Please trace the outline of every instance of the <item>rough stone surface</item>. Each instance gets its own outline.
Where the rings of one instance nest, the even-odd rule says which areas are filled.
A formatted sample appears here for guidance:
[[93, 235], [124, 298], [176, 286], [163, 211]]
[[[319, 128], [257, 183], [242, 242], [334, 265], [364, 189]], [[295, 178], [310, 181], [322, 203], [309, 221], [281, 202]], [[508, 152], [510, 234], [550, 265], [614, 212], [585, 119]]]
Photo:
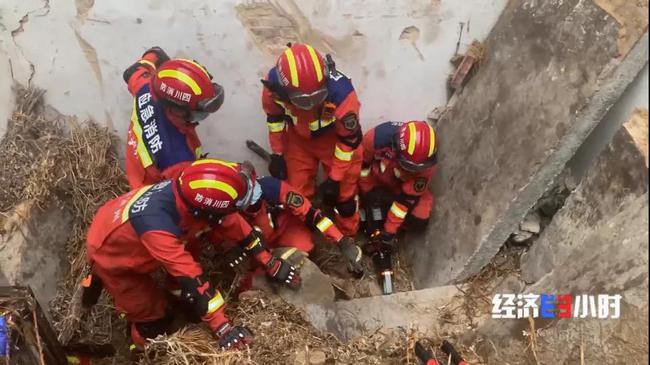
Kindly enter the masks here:
[[69, 212], [53, 206], [40, 211], [37, 207], [24, 203], [18, 205], [5, 219], [0, 221], [2, 225], [0, 240], [0, 278], [3, 274], [10, 285], [30, 285], [41, 305], [46, 309], [49, 302], [56, 294], [57, 284], [66, 272], [65, 247], [70, 232], [65, 228], [70, 226], [71, 217]]
[[[600, 217], [598, 224], [579, 233], [572, 234], [575, 248], [559, 259], [554, 269], [525, 291], [532, 293], [622, 294], [621, 319], [575, 319], [552, 321], [535, 320], [538, 341], [537, 356], [540, 364], [579, 364], [582, 351], [585, 364], [621, 364], [648, 363], [648, 355], [648, 192], [635, 198], [630, 198], [619, 212]], [[535, 363], [531, 352], [527, 349], [530, 340], [521, 335], [531, 327], [526, 319], [516, 320], [493, 319], [482, 323], [476, 332], [477, 339], [489, 340], [492, 345], [478, 350], [492, 363], [528, 364]]]
[[318, 329], [332, 333], [343, 340], [348, 340], [364, 333], [373, 333], [381, 329], [412, 328], [417, 328], [428, 333], [432, 333], [439, 330], [441, 309], [451, 302], [454, 297], [460, 293], [454, 285], [435, 288], [397, 293], [392, 295], [361, 298], [348, 301], [339, 301], [326, 305], [312, 305], [307, 307], [306, 312], [312, 323]]
[[[647, 31], [628, 53], [618, 47], [620, 25], [616, 18], [591, 1], [524, 1], [511, 2], [486, 41], [486, 54], [478, 72], [465, 87], [450, 111], [439, 122], [437, 134], [441, 136], [439, 168], [433, 187], [438, 201], [431, 225], [423, 236], [410, 235], [409, 261], [413, 263], [415, 284], [419, 287], [429, 287], [464, 279], [478, 271], [487, 264], [556, 177], [581, 143], [647, 62]], [[645, 7], [633, 8], [637, 12], [647, 12], [647, 2]]]
[[522, 277], [526, 282], [533, 283], [551, 271], [568, 255], [572, 252], [583, 249], [584, 236], [599, 226], [606, 217], [616, 214], [626, 208], [630, 202], [648, 192], [648, 117], [647, 113], [640, 112], [634, 114], [620, 129], [611, 142], [600, 154], [578, 188], [567, 200], [563, 208], [554, 216], [553, 220], [528, 252], [522, 258]]

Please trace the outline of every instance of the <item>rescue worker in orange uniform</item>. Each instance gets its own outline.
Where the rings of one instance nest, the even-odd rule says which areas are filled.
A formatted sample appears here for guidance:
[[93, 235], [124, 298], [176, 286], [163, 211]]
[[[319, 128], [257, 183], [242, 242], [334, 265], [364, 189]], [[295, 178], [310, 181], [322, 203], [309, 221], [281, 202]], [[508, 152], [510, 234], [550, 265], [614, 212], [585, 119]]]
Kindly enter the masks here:
[[362, 219], [365, 232], [375, 244], [390, 244], [401, 227], [416, 230], [422, 230], [427, 226], [434, 200], [433, 195], [428, 188], [436, 167], [437, 157], [435, 142], [435, 132], [429, 124], [423, 121], [411, 121], [407, 122], [387, 122], [380, 124], [365, 134], [363, 138], [363, 165], [359, 182], [363, 208]]
[[300, 278], [294, 268], [281, 258], [274, 257], [264, 246], [261, 237], [238, 212], [246, 210], [257, 187], [254, 171], [246, 165], [210, 159], [196, 161], [182, 171], [178, 179], [166, 180], [134, 190], [108, 202], [98, 210], [89, 229], [87, 240], [87, 254], [94, 274], [102, 280], [104, 287], [112, 296], [116, 307], [131, 323], [131, 334], [135, 344], [143, 346], [146, 338], [153, 338], [165, 332], [172, 319], [165, 293], [154, 281], [150, 273], [161, 266], [180, 283], [181, 297], [210, 328], [216, 335], [222, 348], [241, 347], [251, 342], [252, 334], [244, 327], [234, 326], [224, 313], [225, 303], [220, 291], [210, 283], [202, 268], [185, 246], [194, 245], [200, 236], [216, 242], [226, 239], [238, 242], [248, 254], [264, 266], [269, 277], [279, 282], [293, 286], [298, 285]]
[[295, 44], [286, 49], [263, 81], [262, 105], [267, 116], [270, 145], [273, 152], [269, 166], [270, 175], [287, 182], [307, 197], [312, 197], [315, 193], [314, 183], [320, 162], [328, 178], [320, 187], [325, 202], [335, 207], [335, 222], [344, 235], [354, 235], [358, 229], [357, 183], [362, 159], [360, 147], [362, 133], [359, 121], [360, 104], [350, 79], [335, 69], [333, 61], [326, 62], [317, 50], [306, 44]]
[[[242, 214], [261, 234], [265, 242], [270, 249], [287, 248], [281, 256], [297, 267], [312, 250], [314, 246], [312, 232], [318, 231], [330, 241], [338, 245], [348, 264], [348, 270], [358, 276], [364, 273], [361, 265], [362, 251], [354, 242], [353, 238], [344, 236], [334, 223], [319, 210], [313, 206], [309, 199], [285, 182], [271, 176], [259, 177], [257, 183], [261, 187], [259, 195], [254, 195], [249, 208]], [[237, 248], [230, 253], [230, 265], [234, 267], [244, 260], [246, 254], [241, 248]]]
[[201, 157], [201, 144], [195, 130], [199, 122], [220, 108], [224, 99], [224, 89], [212, 80], [212, 75], [201, 65], [195, 61], [180, 59], [170, 59], [164, 51], [158, 47], [153, 47], [144, 53], [142, 57], [124, 72], [123, 77], [134, 99], [131, 120], [128, 131], [126, 151], [126, 169], [128, 182], [133, 189], [169, 178], [177, 177], [181, 170], [195, 160]]

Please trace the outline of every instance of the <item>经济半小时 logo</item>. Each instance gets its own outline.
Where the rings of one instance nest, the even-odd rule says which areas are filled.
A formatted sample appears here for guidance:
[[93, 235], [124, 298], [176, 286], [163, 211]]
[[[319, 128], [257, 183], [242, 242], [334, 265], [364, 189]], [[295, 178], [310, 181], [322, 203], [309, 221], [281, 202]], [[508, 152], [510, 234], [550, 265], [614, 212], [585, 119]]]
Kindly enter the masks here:
[[615, 319], [620, 318], [621, 295], [599, 294], [595, 295], [585, 294], [576, 295], [566, 294], [495, 294], [492, 299], [492, 318], [516, 319], [521, 318], [581, 318]]

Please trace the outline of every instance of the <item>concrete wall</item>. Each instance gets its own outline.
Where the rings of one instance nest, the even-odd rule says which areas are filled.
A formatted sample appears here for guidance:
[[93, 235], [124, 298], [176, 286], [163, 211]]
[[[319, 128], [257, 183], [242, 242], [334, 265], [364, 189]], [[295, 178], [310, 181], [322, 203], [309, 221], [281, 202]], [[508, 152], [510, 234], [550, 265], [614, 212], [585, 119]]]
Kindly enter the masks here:
[[[537, 340], [536, 353], [540, 364], [638, 364], [648, 363], [648, 193], [633, 199], [632, 197], [619, 213], [603, 217], [593, 229], [581, 231], [577, 236], [565, 223], [560, 223], [575, 243], [575, 248], [557, 262], [557, 268], [526, 290], [525, 293], [541, 293], [599, 294], [622, 295], [621, 317], [617, 319], [574, 318], [550, 321], [537, 319], [535, 324]], [[536, 363], [530, 348], [530, 338], [523, 336], [524, 331], [530, 332], [530, 322], [526, 319], [513, 320], [494, 319], [484, 322], [472, 335], [473, 341], [486, 344], [477, 350], [490, 363], [528, 364]]]
[[[0, 5], [0, 79], [9, 80], [12, 73], [15, 80], [25, 84], [30, 80], [34, 85], [47, 89], [46, 101], [63, 113], [105, 122], [123, 136], [130, 116], [130, 98], [121, 78], [122, 71], [148, 47], [154, 45], [162, 46], [173, 56], [193, 57], [203, 63], [227, 89], [225, 106], [199, 128], [207, 151], [230, 159], [255, 158], [244, 149], [243, 140], [250, 137], [266, 143], [266, 130], [259, 100], [261, 90], [259, 81], [288, 41], [309, 41], [323, 51], [333, 53], [341, 70], [353, 78], [363, 104], [362, 119], [366, 127], [387, 119], [424, 118], [433, 107], [446, 103], [445, 79], [451, 70], [448, 60], [454, 54], [459, 36], [459, 22], [465, 23], [460, 44], [461, 53], [473, 39], [484, 39], [505, 6], [506, 0], [472, 0], [460, 2], [449, 0], [348, 1], [286, 0], [256, 1], [151, 0], [143, 1], [117, 0], [106, 1], [80, 0], [70, 1], [4, 0]], [[10, 83], [2, 82], [0, 86], [0, 121], [8, 111], [4, 104]], [[5, 64], [11, 60], [11, 69]]]
[[[552, 222], [521, 260], [522, 278], [527, 282], [532, 283], [537, 281], [554, 270], [556, 275], [569, 269], [563, 262], [577, 250], [585, 251], [583, 246], [592, 243], [583, 241], [587, 234], [603, 225], [603, 221], [627, 208], [631, 203], [648, 192], [648, 115], [646, 110], [634, 113], [624, 125], [620, 127], [613, 139], [600, 154], [577, 189], [572, 194], [560, 211], [554, 216]], [[612, 242], [607, 244], [615, 249], [618, 243]]]
[[[582, 181], [531, 248], [521, 259], [521, 278], [530, 283], [526, 288], [514, 293], [599, 294], [622, 295], [621, 318], [602, 320], [596, 319], [536, 320], [538, 338], [537, 353], [540, 363], [573, 364], [580, 363], [580, 352], [584, 354], [584, 363], [646, 363], [648, 359], [647, 345], [648, 311], [648, 116], [647, 111], [634, 113], [618, 130], [613, 139], [597, 157]], [[473, 339], [489, 339], [494, 345], [479, 350], [493, 363], [533, 363], [532, 353], [521, 349], [528, 346], [530, 340], [522, 335], [523, 331], [530, 331], [530, 324], [527, 319], [514, 320], [492, 319], [480, 325]]]
[[581, 147], [577, 150], [575, 156], [566, 164], [576, 181], [580, 181], [588, 169], [593, 164], [594, 160], [620, 129], [621, 125], [625, 122], [635, 109], [640, 108], [648, 109], [648, 92], [649, 88], [648, 79], [649, 73], [647, 63], [641, 72], [625, 91], [594, 130], [590, 134]]
[[411, 238], [411, 244], [407, 250], [413, 264], [417, 287], [426, 287], [438, 285], [473, 275], [489, 262], [526, 214], [552, 182], [585, 139], [647, 62], [647, 5], [636, 7], [640, 3], [600, 1], [535, 1], [511, 1], [486, 41], [486, 59], [478, 72], [461, 93], [450, 111], [439, 123], [437, 132], [440, 137], [440, 168], [433, 187], [438, 199], [433, 221], [425, 235]]

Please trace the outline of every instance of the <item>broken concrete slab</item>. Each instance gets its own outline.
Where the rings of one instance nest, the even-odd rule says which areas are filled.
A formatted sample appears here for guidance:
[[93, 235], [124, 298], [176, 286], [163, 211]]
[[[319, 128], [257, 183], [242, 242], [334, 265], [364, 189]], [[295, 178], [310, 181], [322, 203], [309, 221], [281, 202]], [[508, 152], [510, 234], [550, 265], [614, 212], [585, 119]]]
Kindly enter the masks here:
[[4, 275], [10, 285], [29, 285], [42, 306], [48, 308], [49, 301], [56, 296], [57, 285], [67, 271], [67, 261], [65, 257], [65, 247], [70, 234], [71, 216], [70, 212], [53, 205], [42, 210], [36, 206], [26, 202], [17, 205], [2, 222], [2, 234], [0, 238], [0, 276]]
[[[573, 237], [575, 248], [557, 261], [554, 269], [533, 285], [526, 288], [526, 292], [535, 294], [548, 293], [588, 294], [595, 295], [599, 294], [622, 295], [620, 318], [601, 319], [589, 317], [558, 320], [536, 318], [535, 325], [538, 340], [536, 356], [540, 363], [576, 364], [648, 363], [647, 343], [648, 313], [648, 192], [628, 200], [621, 210], [613, 215], [600, 216], [599, 223]], [[482, 339], [492, 344], [484, 349], [484, 354], [489, 363], [503, 363], [522, 364], [531, 363], [535, 360], [528, 349], [530, 340], [522, 334], [530, 330], [530, 322], [526, 319], [491, 319], [480, 325], [472, 342]]]
[[[399, 328], [418, 328], [424, 331], [434, 331], [438, 325], [438, 318], [442, 308], [449, 304], [460, 291], [454, 286], [450, 286], [407, 292], [402, 292], [391, 295], [360, 298], [351, 300], [335, 301], [334, 291], [330, 277], [322, 273], [316, 265], [307, 259], [301, 270], [302, 284], [300, 289], [296, 291], [270, 284], [265, 277], [256, 277], [253, 282], [253, 288], [275, 293], [288, 303], [303, 311], [305, 318], [320, 331], [332, 333], [340, 339], [346, 341], [363, 334], [372, 333], [380, 329], [389, 330]], [[255, 295], [255, 292], [245, 292], [241, 295]]]
[[[424, 235], [409, 235], [408, 257], [413, 266], [414, 280], [417, 287], [429, 287], [462, 280], [476, 273], [488, 263], [557, 176], [582, 142], [648, 61], [647, 32], [637, 37], [630, 51], [618, 49], [620, 23], [605, 10], [592, 2], [574, 0], [559, 2], [536, 2], [528, 0], [513, 3], [504, 12], [486, 42], [486, 56], [478, 71], [458, 96], [451, 110], [439, 121], [437, 131], [440, 136], [439, 170], [434, 180], [433, 189], [438, 198], [432, 222]], [[647, 5], [634, 11], [647, 13]]]
[[562, 209], [555, 215], [552, 221], [532, 247], [521, 259], [522, 276], [527, 283], [535, 282], [555, 268], [569, 253], [582, 249], [584, 236], [602, 224], [602, 220], [621, 211], [632, 201], [648, 191], [648, 112], [638, 111], [631, 116], [628, 122], [624, 123], [608, 146], [601, 152], [577, 189], [570, 195]]
[[439, 329], [439, 319], [442, 308], [449, 304], [460, 291], [454, 286], [446, 286], [442, 287], [407, 292], [401, 292], [396, 294], [362, 298], [346, 301], [339, 301], [325, 305], [311, 305], [305, 308], [311, 323], [320, 330], [332, 333], [342, 340], [346, 341], [361, 335], [375, 332], [381, 329], [388, 330], [400, 328], [416, 328], [427, 333], [433, 333]]

